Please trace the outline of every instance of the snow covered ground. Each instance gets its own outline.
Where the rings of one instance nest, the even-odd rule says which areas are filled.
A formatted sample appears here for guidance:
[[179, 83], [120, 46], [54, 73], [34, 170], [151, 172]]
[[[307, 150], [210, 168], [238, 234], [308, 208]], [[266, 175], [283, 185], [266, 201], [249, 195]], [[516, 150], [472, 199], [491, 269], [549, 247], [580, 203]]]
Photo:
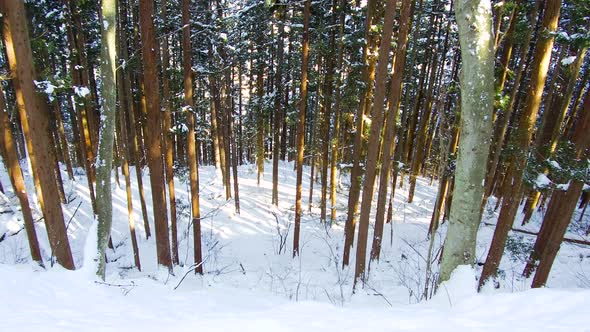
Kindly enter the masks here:
[[[145, 239], [137, 188], [134, 188], [134, 205], [142, 271], [134, 270], [130, 241], [124, 188], [118, 188], [113, 178], [114, 221], [112, 237], [116, 249], [108, 251], [107, 283], [100, 283], [84, 269], [73, 272], [66, 271], [57, 266], [44, 271], [29, 264], [29, 253], [21, 216], [4, 170], [0, 171], [0, 177], [11, 203], [0, 202], [0, 266], [0, 310], [1, 330], [37, 331], [166, 330], [243, 330], [250, 331], [331, 330], [335, 331], [382, 330], [466, 331], [585, 330], [590, 298], [590, 262], [590, 248], [569, 244], [563, 245], [551, 274], [547, 289], [530, 290], [530, 281], [520, 277], [528, 251], [534, 240], [531, 235], [511, 234], [496, 290], [491, 284], [480, 294], [475, 293], [476, 278], [481, 270], [463, 269], [429, 301], [422, 301], [425, 287], [433, 282], [426, 277], [428, 242], [426, 235], [436, 191], [436, 183], [430, 184], [428, 179], [419, 179], [413, 204], [406, 203], [407, 188], [397, 188], [394, 204], [394, 223], [386, 226], [380, 263], [371, 263], [369, 282], [352, 295], [352, 277], [355, 267], [341, 269], [344, 218], [347, 199], [346, 176], [338, 198], [338, 222], [329, 227], [319, 223], [319, 184], [315, 185], [313, 207], [308, 213], [309, 169], [305, 177], [303, 197], [305, 215], [302, 221], [301, 256], [291, 259], [295, 175], [292, 164], [280, 163], [279, 208], [271, 205], [271, 163], [266, 163], [264, 179], [259, 187], [256, 183], [256, 171], [253, 165], [241, 166], [239, 175], [241, 215], [234, 214], [233, 201], [226, 201], [219, 177], [212, 167], [200, 167], [205, 276], [195, 276], [188, 270], [192, 260], [192, 231], [189, 226], [188, 180], [180, 175], [176, 179], [180, 265], [176, 266], [173, 275], [156, 266], [155, 238]], [[86, 236], [92, 223], [92, 214], [85, 180], [81, 176], [64, 186], [70, 202], [63, 207], [73, 254], [78, 268], [83, 265]], [[494, 228], [483, 223], [478, 234], [478, 260], [483, 262]], [[43, 222], [38, 222], [36, 226], [46, 266], [51, 254]], [[581, 238], [590, 218], [572, 224], [568, 237]], [[485, 223], [493, 224], [497, 216], [491, 200], [485, 213]], [[152, 215], [148, 175], [144, 174], [148, 215]], [[445, 229], [444, 225], [435, 238], [433, 253], [438, 254]], [[535, 215], [527, 230], [537, 231], [542, 212]]]

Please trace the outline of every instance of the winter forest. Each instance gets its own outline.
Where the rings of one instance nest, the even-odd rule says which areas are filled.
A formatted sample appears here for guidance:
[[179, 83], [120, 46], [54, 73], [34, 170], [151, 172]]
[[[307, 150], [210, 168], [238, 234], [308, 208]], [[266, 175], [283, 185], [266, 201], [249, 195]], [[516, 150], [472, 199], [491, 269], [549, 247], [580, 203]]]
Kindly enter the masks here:
[[0, 0], [0, 319], [7, 330], [32, 331], [204, 330], [209, 331], [462, 331], [585, 330], [590, 299], [590, 133], [590, 59], [585, 57], [590, 41], [590, 0]]

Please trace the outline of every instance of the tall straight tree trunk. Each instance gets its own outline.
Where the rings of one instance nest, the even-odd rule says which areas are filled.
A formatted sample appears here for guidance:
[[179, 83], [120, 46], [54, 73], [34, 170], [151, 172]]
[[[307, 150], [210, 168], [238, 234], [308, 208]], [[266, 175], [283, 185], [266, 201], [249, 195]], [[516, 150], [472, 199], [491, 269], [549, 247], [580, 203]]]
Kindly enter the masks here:
[[516, 216], [522, 192], [523, 178], [526, 166], [528, 149], [530, 144], [548, 70], [553, 46], [554, 37], [552, 33], [556, 31], [560, 12], [561, 0], [546, 0], [545, 5], [542, 26], [542, 32], [537, 43], [531, 69], [531, 80], [529, 86], [529, 90], [524, 107], [520, 115], [519, 125], [514, 135], [514, 147], [518, 152], [511, 158], [505, 181], [511, 185], [512, 194], [503, 197], [502, 206], [490, 247], [479, 283], [480, 289], [489, 278], [495, 277], [503, 254], [507, 237]]
[[[89, 107], [85, 102], [84, 105], [79, 104], [76, 97], [67, 97], [69, 106], [74, 105], [76, 110], [77, 125], [71, 127], [77, 127], [79, 135], [78, 137], [79, 141], [80, 154], [82, 158], [86, 174], [87, 181], [93, 212], [96, 213], [96, 204], [94, 183], [95, 173], [93, 166], [94, 155], [91, 141], [87, 115]], [[75, 86], [83, 85], [81, 70], [82, 64], [81, 59], [82, 55], [77, 44], [77, 38], [74, 29], [71, 25], [67, 25], [68, 44], [70, 52], [70, 70], [72, 78], [72, 84]], [[73, 15], [69, 0], [66, 4], [66, 14], [73, 22]]]
[[[169, 49], [167, 31], [161, 38], [162, 44], [161, 58], [162, 62], [163, 110], [162, 116], [163, 120], [163, 136], [165, 152], [165, 170], [168, 189], [168, 194], [170, 210], [171, 244], [171, 248], [172, 260], [174, 264], [179, 264], [177, 227], [177, 215], [174, 180], [174, 174], [173, 133], [171, 132], [172, 122], [172, 118], [170, 102], [170, 85], [168, 77], [169, 55]], [[161, 6], [161, 18], [163, 22], [167, 22], [167, 1], [162, 1]]]
[[[131, 146], [130, 159], [130, 163], [135, 166], [135, 170], [144, 228], [147, 240], [151, 236], [151, 232], [145, 199], [143, 183], [141, 160], [140, 139], [137, 129], [138, 121], [136, 121], [135, 110], [136, 106], [132, 97], [133, 95], [131, 86], [132, 82], [129, 68], [123, 67], [123, 78], [122, 82], [125, 86], [126, 95], [128, 96], [127, 107], [125, 111], [129, 127], [129, 141]], [[121, 17], [120, 17], [122, 29], [120, 29], [121, 39], [121, 46], [119, 50], [121, 59], [126, 62], [129, 60], [127, 44], [127, 33], [126, 29], [127, 23], [127, 0], [121, 0], [119, 6], [121, 9]]]
[[[571, 220], [584, 185], [582, 181], [573, 179], [566, 191], [556, 190], [553, 194], [540, 231], [532, 253], [525, 271], [525, 276], [530, 276], [536, 265], [538, 265], [532, 284], [532, 288], [542, 287], [546, 284], [551, 268], [559, 250], [568, 226]], [[587, 92], [584, 101], [582, 112], [574, 130], [571, 141], [575, 146], [576, 159], [582, 158], [587, 149], [590, 147], [590, 135], [587, 134], [590, 130], [590, 92]]]
[[257, 177], [257, 184], [260, 185], [260, 182], [264, 175], [264, 159], [265, 155], [264, 138], [264, 111], [263, 107], [264, 89], [264, 66], [262, 62], [263, 60], [263, 32], [259, 30], [256, 44], [257, 42], [257, 56], [258, 56], [256, 64], [256, 108], [256, 155]]
[[344, 51], [344, 43], [343, 39], [345, 22], [345, 14], [346, 0], [341, 0], [338, 6], [339, 16], [338, 46], [336, 67], [337, 72], [335, 80], [336, 82], [336, 88], [334, 100], [334, 127], [332, 137], [332, 145], [331, 147], [332, 157], [330, 161], [330, 189], [331, 211], [330, 222], [332, 223], [336, 220], [337, 214], [336, 208], [337, 204], [337, 165], [339, 157], [339, 148], [340, 142], [339, 137], [340, 133], [341, 111], [341, 101], [342, 97], [341, 90], [343, 65]]
[[[347, 217], [345, 225], [345, 238], [342, 267], [349, 265], [350, 256], [350, 252], [354, 242], [354, 236], [356, 225], [356, 216], [360, 192], [361, 179], [362, 179], [360, 163], [362, 146], [362, 137], [363, 131], [366, 101], [369, 88], [368, 87], [361, 91], [362, 97], [358, 108], [356, 120], [356, 135], [354, 135], [353, 160], [353, 165], [350, 176], [351, 184], [348, 201]], [[370, 77], [371, 68], [367, 63], [369, 59], [369, 54], [372, 50], [372, 46], [371, 30], [375, 8], [377, 0], [367, 0], [367, 9], [365, 25], [365, 39], [366, 43], [363, 49], [362, 62], [363, 66], [362, 75], [363, 82], [369, 86], [374, 82]]]
[[[539, 153], [539, 159], [546, 159], [551, 157], [555, 152], [563, 123], [572, 98], [573, 93], [585, 56], [587, 48], [580, 48], [576, 53], [576, 57], [575, 61], [562, 71], [565, 73], [559, 77], [558, 81], [560, 86], [565, 87], [562, 95], [558, 93], [553, 99], [551, 106], [547, 107], [543, 115], [542, 122], [535, 144], [537, 152]], [[522, 223], [525, 224], [529, 221], [538, 202], [541, 194], [538, 190], [534, 190], [528, 195], [524, 210], [525, 214]], [[549, 170], [544, 170], [545, 174]], [[557, 89], [551, 89], [556, 92]]]
[[[231, 156], [230, 160], [232, 171], [233, 180], [234, 202], [235, 210], [236, 214], [240, 214], [239, 182], [238, 169], [238, 160], [237, 141], [236, 134], [234, 130], [234, 122], [233, 106], [228, 109], [227, 116], [228, 125], [229, 131], [228, 136], [228, 140], [230, 143]], [[231, 85], [231, 81], [227, 83]]]
[[[131, 178], [129, 168], [129, 162], [132, 155], [131, 146], [127, 129], [127, 123], [126, 118], [127, 114], [132, 107], [131, 97], [128, 93], [128, 87], [125, 85], [130, 83], [124, 81], [125, 73], [120, 68], [117, 74], [117, 87], [119, 102], [118, 117], [119, 115], [118, 135], [117, 135], [121, 151], [123, 152], [121, 158], [121, 164], [122, 172], [125, 178], [125, 185], [127, 202], [128, 216], [128, 222], [129, 226], [134, 258], [134, 263], [138, 270], [141, 271], [141, 266], [139, 254], [139, 250], [135, 227], [135, 218], [133, 208], [133, 202], [131, 182]], [[118, 42], [119, 46], [118, 51], [121, 52], [126, 46], [126, 40], [121, 40], [122, 31], [125, 27], [119, 15], [119, 25], [118, 29], [119, 33], [119, 38]], [[119, 3], [120, 14], [124, 14], [124, 3]]]
[[9, 117], [7, 113], [3, 90], [0, 85], [0, 146], [6, 149], [3, 159], [11, 182], [15, 193], [18, 198], [20, 204], [32, 260], [42, 266], [44, 266], [40, 251], [39, 244], [35, 228], [31, 209], [30, 207], [25, 184], [10, 126]]
[[194, 255], [195, 273], [203, 274], [203, 265], [201, 239], [201, 223], [199, 199], [199, 180], [195, 138], [195, 121], [193, 111], [193, 90], [191, 58], [190, 21], [189, 0], [182, 0], [182, 22], [183, 26], [182, 37], [182, 41], [183, 49], [182, 49], [184, 93], [184, 103], [187, 110], [187, 117], [189, 129], [187, 139], [187, 146], [191, 196], [191, 207], [194, 243]]
[[475, 258], [476, 235], [480, 220], [479, 208], [483, 195], [483, 182], [486, 170], [480, 166], [485, 165], [488, 157], [494, 96], [494, 40], [492, 28], [492, 9], [489, 1], [481, 0], [472, 1], [466, 0], [458, 0], [455, 4], [455, 15], [457, 19], [463, 67], [461, 78], [461, 133], [455, 178], [453, 203], [450, 211], [448, 231], [442, 256], [440, 277], [439, 282], [447, 281], [458, 265], [473, 265]]
[[278, 170], [280, 146], [280, 129], [282, 126], [283, 121], [282, 117], [283, 113], [282, 106], [282, 100], [283, 86], [282, 81], [283, 51], [284, 47], [283, 43], [284, 37], [284, 8], [281, 7], [277, 13], [278, 35], [277, 49], [276, 50], [277, 55], [276, 84], [276, 88], [274, 108], [273, 141], [273, 160], [272, 169], [273, 173], [272, 178], [273, 182], [272, 189], [272, 203], [276, 206], [278, 206]]
[[297, 140], [296, 145], [297, 149], [296, 170], [296, 191], [295, 214], [295, 218], [293, 250], [293, 258], [299, 254], [300, 223], [302, 211], [301, 203], [304, 154], [305, 128], [305, 124], [307, 101], [307, 85], [309, 57], [309, 32], [311, 0], [306, 0], [304, 10], [304, 27], [302, 47], [302, 57], [301, 80], [299, 108], [297, 127]]
[[[362, 202], [359, 220], [359, 228], [357, 245], [356, 250], [356, 256], [355, 275], [353, 289], [358, 281], [363, 281], [363, 287], [367, 278], [365, 274], [366, 253], [369, 225], [369, 220], [372, 204], [373, 193], [375, 179], [377, 172], [377, 164], [379, 156], [379, 151], [384, 114], [383, 114], [386, 90], [387, 87], [386, 82], [393, 29], [394, 18], [396, 9], [396, 0], [387, 0], [386, 4], [382, 36], [380, 44], [375, 81], [376, 85], [373, 106], [371, 111], [372, 115], [368, 148], [367, 152], [365, 176], [363, 185], [362, 196]], [[374, 84], [371, 80], [370, 84]]]
[[96, 190], [97, 196], [97, 219], [98, 223], [97, 234], [97, 254], [95, 258], [98, 262], [96, 274], [105, 281], [106, 263], [106, 248], [110, 238], [112, 218], [111, 172], [113, 161], [113, 147], [116, 119], [116, 99], [117, 95], [116, 72], [116, 45], [117, 7], [116, 0], [102, 0], [101, 5], [101, 52], [100, 56], [101, 68], [101, 104], [102, 108], [101, 115], [100, 141], [98, 147], [98, 155], [96, 168], [97, 178]]
[[332, 4], [331, 19], [329, 37], [329, 50], [326, 59], [326, 71], [325, 73], [323, 111], [321, 115], [321, 163], [322, 167], [321, 172], [321, 180], [320, 219], [322, 222], [326, 222], [327, 206], [328, 180], [328, 172], [330, 145], [330, 127], [332, 108], [332, 98], [334, 82], [334, 56], [336, 56], [336, 43], [335, 39], [337, 24], [337, 0], [333, 0]]
[[432, 107], [432, 98], [434, 86], [436, 85], [436, 74], [438, 66], [438, 52], [435, 50], [432, 55], [432, 62], [430, 68], [429, 86], [423, 112], [420, 117], [419, 126], [416, 139], [416, 143], [413, 147], [413, 154], [411, 162], [411, 166], [409, 183], [410, 185], [408, 199], [408, 203], [412, 203], [416, 184], [416, 181], [423, 163], [424, 149]]
[[370, 258], [372, 260], [379, 259], [381, 248], [385, 214], [385, 208], [391, 172], [391, 167], [395, 144], [395, 137], [397, 132], [396, 123], [398, 115], [401, 97], [402, 87], [402, 82], [406, 60], [407, 43], [410, 26], [411, 12], [411, 0], [403, 0], [400, 15], [400, 27], [397, 39], [397, 48], [394, 56], [395, 60], [391, 77], [391, 82], [388, 100], [389, 106], [387, 113], [386, 123], [384, 135], [381, 161], [382, 165], [380, 172], [379, 183], [378, 199], [376, 211], [375, 224]]
[[33, 150], [28, 152], [35, 157], [34, 167], [38, 177], [40, 189], [38, 198], [41, 204], [46, 225], [51, 248], [59, 263], [66, 269], [74, 269], [74, 263], [70, 248], [60, 202], [54, 171], [55, 166], [52, 145], [50, 147], [48, 111], [41, 98], [36, 92], [33, 80], [35, 79], [33, 57], [29, 37], [25, 7], [23, 1], [13, 0], [1, 0], [0, 7], [3, 17], [3, 34], [12, 77], [16, 92], [16, 99], [22, 122], [27, 121], [30, 129], [30, 139]]
[[143, 61], [144, 87], [148, 120], [147, 125], [147, 145], [148, 151], [147, 160], [150, 171], [150, 177], [156, 234], [156, 240], [158, 264], [165, 266], [172, 272], [172, 266], [167, 215], [167, 207], [165, 195], [164, 174], [162, 155], [161, 137], [162, 131], [161, 127], [159, 85], [157, 57], [157, 46], [153, 20], [154, 12], [154, 3], [150, 0], [139, 0], [139, 9], [142, 53]]

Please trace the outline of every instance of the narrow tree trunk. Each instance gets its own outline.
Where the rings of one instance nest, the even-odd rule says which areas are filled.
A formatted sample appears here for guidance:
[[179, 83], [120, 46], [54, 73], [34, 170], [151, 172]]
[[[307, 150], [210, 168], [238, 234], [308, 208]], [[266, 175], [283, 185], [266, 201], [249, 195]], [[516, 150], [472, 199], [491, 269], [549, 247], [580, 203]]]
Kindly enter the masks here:
[[309, 56], [309, 29], [311, 0], [306, 0], [304, 10], [304, 30], [302, 46], [302, 54], [301, 83], [300, 92], [299, 111], [297, 127], [297, 142], [296, 179], [296, 191], [295, 214], [295, 218], [293, 250], [293, 257], [299, 255], [300, 222], [302, 213], [301, 200], [303, 169], [305, 130], [305, 122], [307, 102], [307, 84]]
[[[139, 254], [139, 250], [135, 227], [135, 218], [133, 208], [133, 202], [130, 173], [129, 168], [129, 163], [132, 154], [127, 129], [126, 115], [131, 106], [131, 96], [126, 92], [128, 91], [124, 81], [124, 72], [119, 70], [117, 74], [117, 89], [120, 101], [118, 112], [119, 119], [118, 132], [118, 140], [121, 151], [123, 152], [120, 159], [122, 172], [125, 178], [125, 185], [127, 202], [128, 220], [133, 251], [134, 263], [138, 270], [141, 271], [141, 266]], [[120, 24], [118, 28], [119, 34], [119, 53], [126, 45], [126, 41], [121, 40], [123, 24], [121, 19], [119, 19]], [[122, 2], [118, 7], [120, 8], [126, 5]]]
[[[161, 35], [162, 45], [161, 57], [162, 67], [162, 80], [163, 102], [163, 111], [162, 115], [163, 123], [163, 140], [165, 152], [165, 170], [168, 189], [168, 193], [170, 212], [171, 242], [171, 250], [172, 260], [174, 264], [179, 264], [177, 225], [177, 218], [175, 192], [174, 177], [173, 132], [171, 132], [172, 122], [170, 99], [170, 85], [168, 77], [169, 55], [168, 37], [165, 30], [163, 37]], [[161, 18], [163, 22], [167, 22], [167, 17], [166, 13], [167, 7], [167, 1], [162, 1], [161, 6]]]
[[98, 148], [98, 155], [96, 168], [97, 178], [96, 190], [97, 194], [97, 219], [98, 223], [97, 234], [97, 254], [95, 258], [98, 262], [96, 274], [105, 281], [106, 263], [106, 248], [110, 238], [112, 218], [111, 172], [113, 161], [113, 147], [116, 119], [116, 46], [117, 7], [116, 0], [101, 0], [101, 22], [101, 52], [100, 56], [101, 68], [101, 107], [102, 105], [101, 116], [100, 140]]
[[278, 31], [278, 39], [276, 51], [277, 53], [277, 67], [275, 75], [276, 75], [276, 87], [274, 109], [273, 141], [273, 162], [272, 166], [273, 168], [272, 203], [276, 206], [278, 206], [278, 171], [280, 146], [280, 129], [282, 126], [283, 121], [282, 117], [283, 113], [282, 106], [282, 94], [283, 86], [282, 77], [283, 55], [283, 51], [284, 47], [283, 43], [284, 37], [284, 8], [280, 7], [277, 15]]
[[546, 0], [542, 25], [544, 30], [537, 43], [531, 70], [531, 81], [529, 85], [530, 92], [527, 96], [525, 106], [520, 116], [519, 126], [516, 131], [514, 139], [515, 147], [521, 153], [517, 153], [511, 158], [507, 178], [511, 186], [512, 194], [504, 197], [500, 214], [480, 280], [479, 287], [481, 288], [488, 279], [495, 277], [502, 257], [508, 233], [514, 221], [521, 197], [524, 172], [526, 167], [526, 152], [530, 143], [542, 95], [552, 51], [554, 36], [550, 34], [556, 31], [561, 5], [561, 0]]
[[[384, 114], [383, 114], [386, 90], [386, 80], [389, 61], [389, 53], [391, 46], [394, 19], [396, 8], [396, 0], [387, 0], [386, 4], [382, 36], [379, 51], [376, 75], [375, 79], [376, 85], [373, 106], [371, 112], [372, 116], [366, 162], [366, 167], [362, 193], [362, 202], [359, 220], [359, 228], [357, 245], [356, 250], [356, 256], [355, 275], [353, 289], [358, 281], [363, 281], [363, 287], [367, 279], [365, 273], [366, 253], [369, 225], [369, 219], [371, 210], [375, 179], [377, 172], [377, 163], [379, 156], [379, 151]], [[392, 133], [394, 128], [389, 128]], [[394, 121], [390, 121], [391, 126]]]
[[[361, 180], [362, 180], [360, 163], [362, 147], [362, 140], [364, 121], [364, 117], [366, 112], [365, 108], [367, 104], [368, 92], [368, 87], [363, 90], [361, 88], [361, 99], [356, 117], [356, 134], [354, 135], [353, 158], [353, 165], [350, 176], [351, 184], [349, 192], [348, 202], [347, 217], [345, 225], [345, 238], [342, 267], [349, 265], [350, 256], [350, 252], [354, 242], [354, 236], [356, 225], [356, 215], [358, 208]], [[367, 9], [365, 25], [365, 37], [366, 43], [363, 49], [362, 62], [363, 66], [362, 73], [362, 79], [369, 87], [374, 82], [371, 78], [371, 69], [367, 63], [369, 59], [369, 53], [374, 50], [372, 43], [373, 38], [369, 38], [371, 35], [371, 28], [373, 23], [376, 0], [367, 0]]]
[[187, 117], [189, 130], [187, 138], [187, 146], [191, 196], [191, 207], [194, 243], [194, 255], [195, 273], [203, 274], [203, 263], [201, 241], [201, 223], [199, 195], [199, 180], [197, 158], [195, 145], [195, 123], [193, 111], [193, 85], [191, 73], [191, 54], [190, 23], [189, 0], [182, 0], [182, 21], [183, 25], [182, 38], [183, 51], [182, 54], [184, 72], [184, 102], [187, 113]]
[[382, 165], [380, 172], [378, 197], [373, 238], [370, 258], [373, 260], [378, 260], [380, 255], [385, 215], [385, 207], [387, 200], [387, 194], [390, 180], [392, 160], [394, 154], [395, 142], [395, 137], [397, 133], [396, 123], [398, 115], [400, 104], [402, 88], [402, 82], [406, 60], [407, 43], [410, 26], [411, 8], [411, 0], [403, 0], [400, 15], [400, 27], [397, 39], [397, 48], [394, 56], [395, 60], [392, 67], [393, 69], [388, 100], [389, 104], [383, 141], [382, 155], [381, 159]]
[[0, 146], [5, 149], [5, 154], [3, 158], [14, 191], [19, 201], [23, 218], [32, 260], [41, 266], [44, 266], [40, 251], [40, 249], [35, 227], [24, 180], [13, 138], [10, 126], [9, 116], [7, 114], [3, 90], [0, 85]]
[[337, 72], [335, 80], [336, 82], [336, 88], [334, 102], [334, 128], [332, 136], [332, 155], [330, 169], [330, 188], [331, 210], [330, 223], [335, 222], [337, 215], [336, 211], [337, 201], [337, 174], [338, 172], [337, 165], [339, 158], [339, 148], [340, 142], [339, 137], [340, 133], [341, 111], [341, 92], [344, 50], [344, 41], [343, 41], [345, 22], [345, 14], [346, 0], [341, 0], [338, 6], [339, 14], [338, 48], [337, 55], [337, 65], [336, 63]]

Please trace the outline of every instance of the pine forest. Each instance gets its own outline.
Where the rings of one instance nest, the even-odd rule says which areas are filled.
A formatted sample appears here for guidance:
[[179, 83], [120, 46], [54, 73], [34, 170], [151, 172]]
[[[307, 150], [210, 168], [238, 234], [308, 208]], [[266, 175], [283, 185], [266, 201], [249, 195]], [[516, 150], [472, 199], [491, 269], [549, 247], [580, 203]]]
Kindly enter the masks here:
[[28, 331], [204, 330], [209, 331], [544, 331], [549, 330], [584, 331], [590, 299], [590, 113], [590, 0], [0, 0], [0, 300], [2, 329]]

